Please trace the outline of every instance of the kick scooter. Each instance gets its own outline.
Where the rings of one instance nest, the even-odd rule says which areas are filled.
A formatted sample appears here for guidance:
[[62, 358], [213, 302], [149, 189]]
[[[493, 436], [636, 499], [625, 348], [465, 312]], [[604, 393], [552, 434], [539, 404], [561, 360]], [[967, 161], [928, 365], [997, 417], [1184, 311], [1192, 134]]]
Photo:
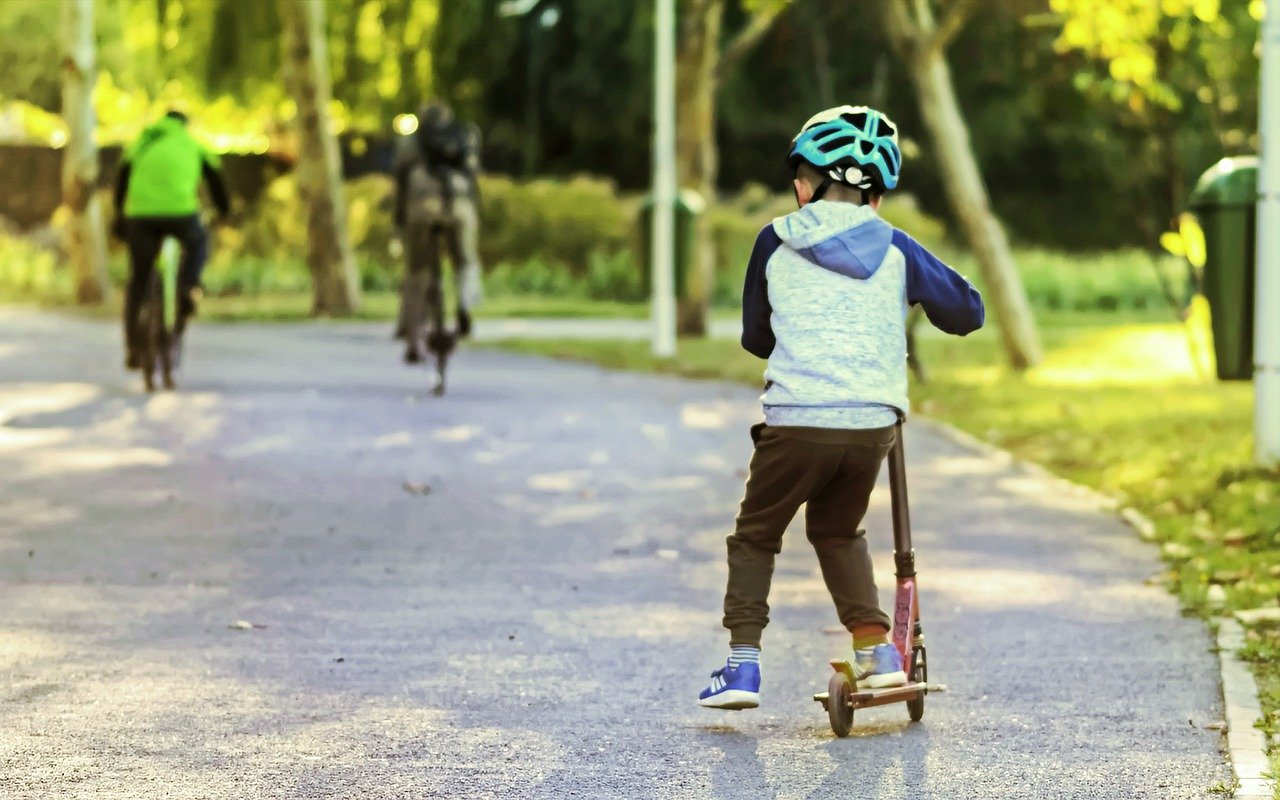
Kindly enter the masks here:
[[901, 419], [897, 424], [896, 439], [887, 457], [891, 500], [897, 584], [891, 643], [899, 650], [907, 670], [908, 682], [904, 686], [880, 689], [858, 689], [854, 666], [848, 660], [830, 660], [834, 672], [828, 684], [828, 691], [815, 694], [813, 698], [827, 709], [833, 733], [843, 738], [851, 732], [855, 709], [905, 702], [911, 721], [918, 721], [923, 717], [925, 697], [929, 690], [925, 648], [919, 613], [918, 593], [910, 526]]

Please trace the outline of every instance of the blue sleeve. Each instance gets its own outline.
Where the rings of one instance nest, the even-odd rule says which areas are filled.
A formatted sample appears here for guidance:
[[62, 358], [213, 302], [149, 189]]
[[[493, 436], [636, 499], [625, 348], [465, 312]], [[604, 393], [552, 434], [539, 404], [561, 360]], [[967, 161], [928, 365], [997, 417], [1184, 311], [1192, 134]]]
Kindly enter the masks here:
[[770, 223], [761, 231], [757, 238], [747, 267], [742, 304], [742, 330], [741, 343], [744, 349], [760, 358], [768, 358], [776, 343], [770, 320], [772, 311], [767, 292], [767, 262], [781, 244], [781, 240]]
[[985, 310], [981, 295], [965, 278], [935, 256], [904, 232], [894, 229], [893, 243], [903, 254], [906, 261], [906, 292], [909, 305], [920, 304], [930, 322], [944, 332], [962, 336], [982, 327], [985, 320]]

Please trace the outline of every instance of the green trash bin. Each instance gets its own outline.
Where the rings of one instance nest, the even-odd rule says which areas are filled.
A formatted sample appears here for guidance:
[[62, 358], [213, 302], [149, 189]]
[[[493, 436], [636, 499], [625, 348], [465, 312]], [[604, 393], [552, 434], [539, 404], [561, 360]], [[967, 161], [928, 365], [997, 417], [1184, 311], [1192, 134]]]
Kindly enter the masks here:
[[[686, 297], [687, 277], [692, 264], [697, 231], [697, 219], [705, 209], [705, 202], [697, 190], [683, 189], [678, 192], [675, 207], [674, 257], [675, 291], [677, 299]], [[652, 244], [652, 225], [654, 202], [652, 194], [643, 199], [638, 219], [638, 252], [643, 279], [643, 289], [645, 296], [651, 296], [652, 279], [652, 260], [650, 256]]]
[[1257, 159], [1253, 157], [1223, 158], [1201, 176], [1190, 196], [1189, 206], [1199, 220], [1205, 239], [1204, 293], [1209, 303], [1218, 378], [1222, 380], [1251, 380], [1253, 371], [1253, 332], [1254, 314], [1257, 178]]

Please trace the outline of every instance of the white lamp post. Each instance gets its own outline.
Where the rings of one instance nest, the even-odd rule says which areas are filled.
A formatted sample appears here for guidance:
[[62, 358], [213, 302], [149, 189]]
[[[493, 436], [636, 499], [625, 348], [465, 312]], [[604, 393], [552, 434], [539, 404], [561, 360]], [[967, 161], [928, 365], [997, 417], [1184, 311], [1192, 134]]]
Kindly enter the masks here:
[[1259, 114], [1260, 151], [1258, 186], [1255, 288], [1254, 375], [1255, 401], [1255, 459], [1259, 464], [1270, 465], [1280, 464], [1280, 0], [1266, 0], [1261, 31], [1260, 109]]
[[674, 72], [675, 50], [675, 17], [674, 0], [656, 0], [655, 28], [653, 171], [653, 197], [651, 263], [651, 310], [653, 326], [652, 351], [655, 356], [666, 358], [673, 357], [676, 352], [674, 257], [675, 218], [674, 214], [677, 186], [675, 163], [675, 91]]

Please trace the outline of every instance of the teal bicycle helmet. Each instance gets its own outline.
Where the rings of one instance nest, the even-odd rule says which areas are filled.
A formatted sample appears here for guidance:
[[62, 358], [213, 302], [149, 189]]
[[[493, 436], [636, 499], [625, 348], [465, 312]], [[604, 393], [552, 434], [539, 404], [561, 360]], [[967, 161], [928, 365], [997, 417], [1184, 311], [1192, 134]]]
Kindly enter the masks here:
[[822, 185], [815, 190], [813, 200], [819, 200], [832, 183], [841, 183], [865, 191], [886, 192], [897, 187], [902, 157], [898, 141], [897, 126], [881, 112], [864, 106], [853, 107], [845, 105], [820, 112], [807, 121], [792, 142], [788, 157], [788, 164], [794, 174], [803, 160], [827, 175]]

